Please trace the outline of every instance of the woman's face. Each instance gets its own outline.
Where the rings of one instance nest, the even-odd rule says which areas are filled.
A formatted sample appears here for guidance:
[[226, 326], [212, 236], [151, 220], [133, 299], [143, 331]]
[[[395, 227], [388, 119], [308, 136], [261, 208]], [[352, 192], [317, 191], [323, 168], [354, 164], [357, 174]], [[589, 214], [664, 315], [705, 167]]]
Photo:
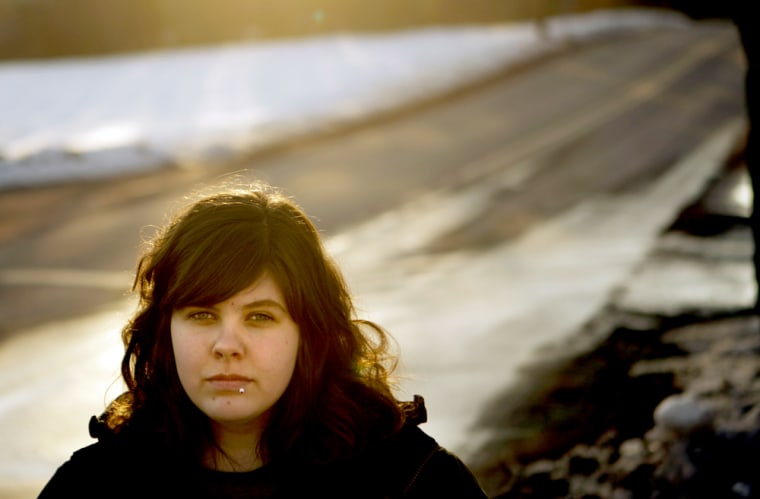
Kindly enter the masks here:
[[266, 273], [249, 287], [225, 301], [209, 306], [191, 306], [174, 310], [171, 320], [171, 336], [179, 380], [192, 402], [214, 422], [224, 425], [235, 425], [241, 428], [263, 428], [268, 412], [284, 393], [293, 374], [300, 341], [299, 329], [288, 312], [281, 291], [272, 278]]

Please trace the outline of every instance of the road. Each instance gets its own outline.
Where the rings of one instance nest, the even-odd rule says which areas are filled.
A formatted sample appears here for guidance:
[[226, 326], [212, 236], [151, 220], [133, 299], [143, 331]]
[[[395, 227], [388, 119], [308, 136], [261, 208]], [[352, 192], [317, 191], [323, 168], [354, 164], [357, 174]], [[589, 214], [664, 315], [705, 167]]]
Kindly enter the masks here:
[[0, 453], [0, 496], [30, 497], [74, 447], [87, 443], [86, 421], [117, 389], [118, 329], [132, 306], [128, 291], [141, 235], [165, 216], [190, 190], [230, 177], [266, 180], [290, 192], [316, 221], [357, 296], [360, 311], [391, 329], [402, 351], [400, 395], [425, 394], [432, 418], [425, 429], [466, 459], [494, 434], [476, 426], [489, 401], [507, 386], [522, 382], [519, 369], [552, 346], [562, 350], [651, 246], [654, 237], [705, 184], [740, 137], [743, 129], [743, 59], [734, 30], [720, 23], [607, 38], [588, 45], [577, 45], [446, 97], [356, 127], [273, 148], [224, 167], [177, 166], [150, 175], [0, 193], [0, 422], [4, 444]]

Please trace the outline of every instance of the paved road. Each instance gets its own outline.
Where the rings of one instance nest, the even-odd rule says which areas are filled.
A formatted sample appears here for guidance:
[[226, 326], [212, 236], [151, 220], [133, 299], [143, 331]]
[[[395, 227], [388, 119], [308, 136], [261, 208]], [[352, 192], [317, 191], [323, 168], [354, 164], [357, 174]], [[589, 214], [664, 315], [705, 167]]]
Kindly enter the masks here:
[[[615, 39], [541, 63], [446, 102], [329, 139], [300, 144], [252, 159], [235, 168], [248, 169], [242, 176], [264, 178], [292, 192], [329, 234], [431, 192], [456, 189], [464, 182], [480, 181], [507, 168], [513, 177], [497, 204], [478, 224], [467, 224], [436, 245], [439, 249], [498, 241], [521, 232], [599, 192], [616, 192], [632, 188], [654, 177], [739, 110], [741, 86], [736, 69], [740, 62], [733, 37], [724, 31], [709, 33], [681, 31]], [[178, 197], [193, 187], [226, 172], [176, 169], [157, 175], [119, 181], [0, 193], [0, 316], [4, 317], [1, 335], [6, 336], [23, 327], [67, 315], [77, 315], [96, 304], [109, 301], [124, 290], [122, 274], [131, 272], [142, 227], [159, 222]], [[73, 288], [57, 285], [67, 277]], [[45, 279], [57, 283], [46, 287]]]
[[360, 308], [392, 330], [402, 346], [406, 391], [425, 393], [433, 416], [427, 430], [465, 457], [490, 437], [472, 427], [487, 401], [506, 385], [519, 382], [519, 369], [545, 345], [565, 339], [596, 311], [680, 208], [699, 191], [743, 132], [742, 59], [734, 32], [723, 24], [609, 38], [589, 46], [577, 46], [444, 99], [346, 131], [280, 147], [223, 169], [173, 168], [147, 176], [0, 193], [0, 399], [0, 421], [5, 445], [0, 454], [0, 491], [26, 498], [77, 443], [85, 441], [86, 415], [100, 410], [118, 358], [116, 331], [129, 304], [125, 299], [142, 229], [158, 222], [186, 191], [237, 171], [242, 178], [262, 178], [286, 189], [314, 216], [359, 297]]

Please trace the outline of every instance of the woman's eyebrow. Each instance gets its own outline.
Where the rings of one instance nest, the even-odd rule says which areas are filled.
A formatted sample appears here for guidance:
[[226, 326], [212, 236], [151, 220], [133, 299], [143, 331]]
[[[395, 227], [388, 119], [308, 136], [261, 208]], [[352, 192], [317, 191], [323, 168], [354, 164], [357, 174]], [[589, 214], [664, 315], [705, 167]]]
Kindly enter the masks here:
[[260, 299], [243, 305], [243, 309], [248, 309], [264, 307], [273, 307], [278, 308], [287, 313], [287, 309], [281, 304], [277, 301], [272, 299]]

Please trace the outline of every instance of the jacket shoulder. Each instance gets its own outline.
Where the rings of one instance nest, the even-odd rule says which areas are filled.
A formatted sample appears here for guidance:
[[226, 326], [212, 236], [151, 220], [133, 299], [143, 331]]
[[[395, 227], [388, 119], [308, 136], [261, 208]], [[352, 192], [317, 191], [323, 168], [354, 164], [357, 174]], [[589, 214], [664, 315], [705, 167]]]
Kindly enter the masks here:
[[421, 499], [451, 497], [455, 497], [459, 499], [486, 499], [487, 496], [473, 474], [465, 464], [455, 455], [443, 448], [439, 448], [430, 455], [428, 459], [424, 462], [410, 482], [408, 482], [402, 493], [401, 497], [409, 499]]
[[[109, 432], [100, 419], [93, 417], [89, 424], [90, 435], [98, 441], [75, 451], [56, 471], [40, 493], [38, 499], [68, 498], [73, 497], [81, 498], [110, 497], [129, 497], [129, 489], [134, 487], [136, 483], [144, 483], [146, 478], [150, 478], [150, 471], [161, 457], [158, 449], [148, 441], [137, 439], [132, 435]], [[125, 482], [125, 476], [130, 476], [131, 480]]]
[[391, 497], [414, 499], [453, 497], [460, 499], [483, 499], [487, 498], [473, 474], [458, 457], [441, 446], [436, 440], [420, 429], [419, 425], [427, 421], [427, 412], [423, 396], [415, 395], [413, 401], [402, 404], [406, 422], [402, 428], [387, 440], [375, 457], [376, 469], [381, 471]]
[[101, 485], [108, 482], [108, 472], [114, 462], [118, 458], [118, 454], [114, 448], [101, 442], [97, 442], [80, 449], [73, 453], [70, 458], [59, 467], [38, 496], [38, 499], [48, 499], [70, 497], [80, 497], [85, 498], [102, 496], [103, 492]]
[[455, 497], [459, 499], [483, 499], [488, 498], [474, 476], [461, 459], [438, 444], [436, 440], [416, 426], [406, 427], [396, 436], [388, 449], [391, 455], [386, 457], [389, 464], [396, 472], [391, 474], [397, 477], [394, 487], [397, 491], [397, 497], [412, 499]]

